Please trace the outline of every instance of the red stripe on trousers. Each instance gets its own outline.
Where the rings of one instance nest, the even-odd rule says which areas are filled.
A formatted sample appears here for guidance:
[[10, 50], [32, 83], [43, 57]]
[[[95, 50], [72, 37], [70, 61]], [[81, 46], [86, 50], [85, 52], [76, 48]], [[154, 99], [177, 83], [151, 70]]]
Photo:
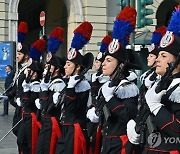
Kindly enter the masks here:
[[82, 131], [82, 129], [78, 123], [74, 124], [74, 154], [87, 154], [86, 141]]
[[55, 117], [51, 117], [52, 125], [51, 138], [50, 145], [49, 154], [54, 154], [55, 153], [56, 145], [58, 139], [61, 135], [61, 131], [57, 121]]

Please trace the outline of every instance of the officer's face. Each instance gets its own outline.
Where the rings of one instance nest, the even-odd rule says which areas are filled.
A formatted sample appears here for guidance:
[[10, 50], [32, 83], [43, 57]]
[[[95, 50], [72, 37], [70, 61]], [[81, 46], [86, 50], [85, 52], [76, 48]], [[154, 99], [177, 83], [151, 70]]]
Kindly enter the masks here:
[[73, 72], [75, 68], [75, 64], [72, 62], [67, 60], [65, 66], [64, 67], [65, 71], [65, 75], [68, 76], [70, 76]]
[[37, 78], [38, 76], [37, 72], [33, 72], [31, 79], [33, 80]]
[[110, 76], [111, 76], [116, 67], [117, 67], [118, 63], [117, 59], [113, 57], [108, 55], [107, 57], [106, 55], [104, 62], [102, 63], [103, 69], [102, 67], [103, 75]]
[[164, 75], [166, 71], [167, 66], [168, 68], [168, 63], [175, 61], [175, 57], [171, 54], [168, 52], [164, 51], [160, 51], [157, 59], [156, 60], [157, 64], [156, 65], [156, 73], [162, 75]]
[[24, 54], [20, 52], [17, 52], [17, 56], [16, 57], [19, 64], [20, 61], [21, 63], [24, 57]]
[[50, 73], [53, 73], [55, 69], [55, 66], [51, 65], [50, 69]]
[[147, 64], [150, 68], [151, 67], [153, 66], [155, 62], [157, 57], [155, 57], [157, 56], [153, 54], [149, 54], [147, 58]]
[[101, 66], [101, 62], [99, 60], [95, 60], [94, 65], [94, 66], [97, 71], [100, 67]]

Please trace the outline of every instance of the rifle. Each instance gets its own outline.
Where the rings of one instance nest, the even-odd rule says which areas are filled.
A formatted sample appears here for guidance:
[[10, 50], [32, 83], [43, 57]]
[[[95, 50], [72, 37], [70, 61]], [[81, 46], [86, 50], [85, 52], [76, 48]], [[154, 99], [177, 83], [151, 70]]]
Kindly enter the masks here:
[[[99, 118], [98, 126], [97, 123], [92, 123], [92, 121], [90, 127], [88, 127], [88, 135], [91, 136], [92, 136], [93, 132], [97, 130], [95, 129], [101, 128], [104, 117], [103, 119], [102, 114], [104, 113], [105, 120], [107, 121], [111, 116], [111, 114], [109, 110], [106, 106], [106, 102], [104, 97], [101, 91], [100, 92], [98, 96], [98, 99], [97, 97], [96, 99], [94, 95], [95, 104], [96, 104], [95, 111], [96, 114]], [[125, 78], [125, 74], [124, 73], [126, 65], [125, 65], [122, 67], [118, 66], [117, 69], [116, 75], [115, 76], [111, 82], [109, 83], [111, 87], [114, 86], [118, 86], [118, 85], [123, 78]]]
[[[173, 78], [172, 77], [172, 73], [174, 70], [178, 65], [180, 61], [180, 54], [179, 54], [176, 59], [175, 62], [169, 63], [168, 64], [168, 68], [166, 69], [166, 73], [162, 76], [160, 82], [158, 83], [156, 88], [155, 91], [157, 93], [161, 92], [163, 90], [167, 89], [171, 83]], [[144, 107], [142, 108], [142, 112], [139, 113], [141, 113], [138, 117], [137, 115], [136, 123], [136, 127], [135, 127], [137, 131], [137, 133], [138, 133], [140, 129], [139, 126], [140, 123], [144, 123], [149, 115], [150, 113], [149, 106], [148, 108], [147, 104], [148, 103], [144, 103]], [[145, 102], [145, 100], [143, 101]]]
[[[108, 119], [111, 115], [110, 116], [110, 112], [106, 106], [105, 107], [106, 102], [104, 97], [102, 93], [100, 93], [98, 99], [96, 99], [96, 107], [95, 112], [97, 116], [101, 116], [103, 111], [104, 111], [105, 117], [107, 121]], [[121, 80], [125, 78], [125, 70], [127, 69], [125, 69], [127, 65], [126, 66], [127, 62], [126, 63], [125, 61], [124, 66], [120, 67], [121, 66], [118, 66], [117, 71], [115, 76], [109, 84], [109, 87], [118, 86]]]
[[[144, 126], [145, 128], [145, 123], [147, 120], [150, 114], [151, 113], [144, 97], [143, 103], [144, 102], [142, 106], [140, 111], [135, 120], [136, 122], [135, 130], [139, 135], [140, 133], [140, 143], [141, 145], [144, 144], [145, 133]], [[161, 78], [161, 79], [156, 88], [155, 91], [157, 93], [161, 92], [162, 90], [166, 90], [169, 86], [171, 83], [173, 78], [172, 77], [172, 73], [177, 66], [179, 65], [180, 61], [180, 52], [175, 61], [176, 62], [169, 63], [168, 65], [168, 69], [167, 67], [166, 72]], [[133, 150], [133, 146], [135, 145], [131, 144], [132, 146], [130, 151], [132, 152]], [[153, 125], [150, 125], [150, 126], [153, 131]]]
[[102, 73], [102, 63], [97, 71], [97, 74], [95, 75], [100, 76]]

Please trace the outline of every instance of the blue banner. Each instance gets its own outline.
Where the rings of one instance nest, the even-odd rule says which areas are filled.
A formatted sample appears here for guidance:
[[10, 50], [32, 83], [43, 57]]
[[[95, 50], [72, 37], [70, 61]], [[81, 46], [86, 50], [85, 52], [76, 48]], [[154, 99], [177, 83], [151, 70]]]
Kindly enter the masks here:
[[7, 75], [5, 69], [5, 67], [8, 65], [12, 65], [13, 67], [13, 53], [14, 47], [13, 49], [14, 45], [13, 42], [0, 42], [0, 78], [5, 78]]

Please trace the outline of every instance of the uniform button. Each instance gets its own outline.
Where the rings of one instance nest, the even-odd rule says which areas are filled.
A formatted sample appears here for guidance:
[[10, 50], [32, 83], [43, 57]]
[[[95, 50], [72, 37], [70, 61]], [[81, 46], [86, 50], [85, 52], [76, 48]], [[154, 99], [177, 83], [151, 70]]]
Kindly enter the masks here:
[[108, 127], [107, 125], [106, 129], [110, 128]]
[[107, 133], [104, 134], [107, 135]]

